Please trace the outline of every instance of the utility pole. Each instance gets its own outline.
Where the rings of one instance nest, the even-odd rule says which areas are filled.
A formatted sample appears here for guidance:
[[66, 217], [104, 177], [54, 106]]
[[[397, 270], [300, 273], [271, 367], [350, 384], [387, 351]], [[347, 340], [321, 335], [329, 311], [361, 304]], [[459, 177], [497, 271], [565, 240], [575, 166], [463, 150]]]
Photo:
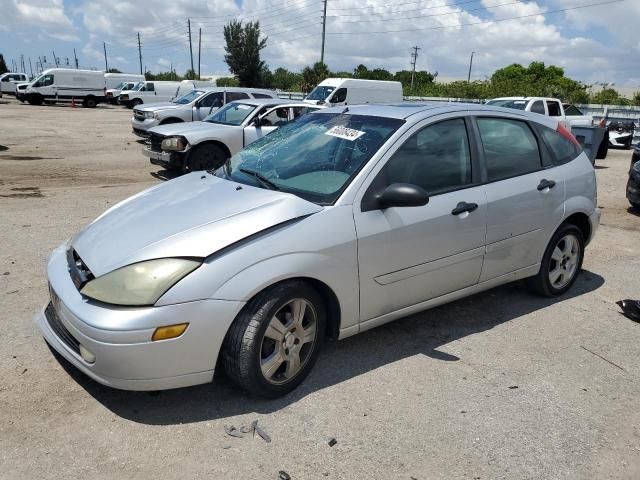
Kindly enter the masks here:
[[24, 56], [22, 53], [20, 56], [21, 67], [21, 71], [22, 73], [26, 73], [26, 70], [24, 60]]
[[201, 78], [200, 73], [201, 75], [201, 36], [202, 30], [203, 29], [199, 28], [199, 35], [198, 54], [198, 80], [202, 79]]
[[33, 78], [33, 70], [31, 60], [29, 56], [30, 73], [31, 78]]
[[195, 73], [194, 66], [193, 57], [192, 44], [191, 27], [190, 23], [190, 19], [188, 19], [188, 26], [189, 44], [190, 52], [191, 70], [194, 74]]
[[56, 56], [54, 51], [52, 51], [54, 59], [54, 60], [56, 67], [59, 67], [58, 58]]
[[327, 8], [327, 4], [328, 0], [323, 0], [323, 7], [322, 28], [322, 39], [321, 56], [320, 63], [324, 63], [325, 40], [326, 32], [326, 24]]
[[470, 60], [467, 83], [468, 82], [469, 84], [472, 68], [474, 54], [477, 52], [472, 51], [471, 53]]
[[418, 50], [422, 49], [418, 46], [414, 46], [413, 48], [412, 46], [411, 59], [412, 73], [411, 78], [411, 82], [410, 91], [413, 92], [414, 86], [414, 82], [416, 66], [418, 54]]
[[106, 44], [107, 43], [103, 42], [103, 46], [105, 62], [105, 73], [107, 73], [109, 69], [108, 64], [108, 60], [106, 48]]
[[76, 52], [76, 50], [74, 47], [74, 53], [75, 65], [76, 69], [79, 69], [79, 64]]
[[137, 35], [138, 43], [139, 56], [140, 68], [140, 74], [143, 74], [142, 67], [142, 60], [141, 47], [140, 34], [138, 31]]

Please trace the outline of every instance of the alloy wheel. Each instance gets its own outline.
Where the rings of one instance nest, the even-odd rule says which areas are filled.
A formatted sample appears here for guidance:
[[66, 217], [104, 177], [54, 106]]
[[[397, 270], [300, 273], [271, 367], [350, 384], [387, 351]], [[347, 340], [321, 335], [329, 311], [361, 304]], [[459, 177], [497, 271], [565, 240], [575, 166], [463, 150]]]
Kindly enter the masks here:
[[549, 265], [549, 280], [552, 286], [557, 289], [561, 289], [571, 282], [577, 271], [580, 257], [580, 244], [577, 238], [572, 234], [568, 234], [560, 238], [552, 253]]

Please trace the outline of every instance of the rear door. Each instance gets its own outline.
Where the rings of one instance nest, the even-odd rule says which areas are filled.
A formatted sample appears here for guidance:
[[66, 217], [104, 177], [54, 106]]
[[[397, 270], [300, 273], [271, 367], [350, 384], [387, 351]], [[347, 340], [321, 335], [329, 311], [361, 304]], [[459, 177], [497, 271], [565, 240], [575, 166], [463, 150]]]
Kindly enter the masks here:
[[548, 152], [531, 125], [525, 119], [484, 116], [476, 118], [487, 179], [486, 191], [488, 204], [486, 251], [480, 282], [486, 281], [518, 270], [536, 265], [540, 261], [550, 234], [560, 222], [564, 213], [564, 178], [550, 162]]
[[[354, 203], [354, 216], [358, 240], [361, 321], [366, 321], [476, 284], [480, 276], [485, 245], [486, 225], [486, 197], [470, 140], [469, 123], [464, 117], [447, 115], [433, 122], [429, 120], [415, 126], [381, 162], [381, 167], [372, 173], [373, 179], [366, 187], [364, 195]], [[375, 196], [393, 183], [407, 183], [420, 186], [430, 194], [429, 203], [419, 207], [396, 207], [381, 209], [375, 203]], [[366, 148], [366, 143], [355, 142], [354, 149]]]

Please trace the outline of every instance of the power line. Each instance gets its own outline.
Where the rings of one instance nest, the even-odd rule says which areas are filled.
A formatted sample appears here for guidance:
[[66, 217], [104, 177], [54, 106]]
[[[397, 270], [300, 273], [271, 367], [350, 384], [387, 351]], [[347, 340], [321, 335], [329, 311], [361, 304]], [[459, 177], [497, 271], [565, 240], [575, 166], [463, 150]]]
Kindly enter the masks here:
[[[348, 14], [340, 13], [337, 15], [329, 15], [329, 17], [340, 17], [361, 16], [365, 15], [370, 16], [374, 15], [397, 14], [428, 10], [453, 6], [457, 6], [482, 2], [482, 0], [464, 0], [466, 1], [447, 3], [437, 5], [425, 6], [418, 8], [406, 10], [400, 10], [392, 12], [365, 12]], [[394, 7], [400, 5], [406, 5], [404, 4], [394, 4], [392, 5], [383, 5], [371, 6], [371, 8], [375, 8]], [[354, 7], [356, 8], [344, 9], [333, 9], [336, 10], [350, 10], [366, 8], [368, 7]], [[423, 2], [409, 2], [406, 4], [421, 3]], [[330, 11], [329, 13], [334, 13], [334, 11]]]
[[435, 30], [439, 30], [484, 24], [490, 24], [525, 18], [529, 18], [539, 16], [543, 16], [548, 14], [564, 12], [574, 10], [587, 8], [604, 5], [622, 2], [626, 0], [610, 0], [608, 1], [593, 3], [584, 5], [544, 11], [531, 14], [497, 19], [474, 22], [423, 28], [395, 30], [373, 31], [349, 32], [327, 32], [327, 35], [353, 35], [376, 34], [396, 33]]
[[317, 0], [299, 0], [286, 4], [282, 4], [276, 7], [265, 7], [265, 8], [247, 12], [241, 12], [233, 14], [220, 15], [214, 16], [209, 16], [191, 17], [198, 20], [202, 18], [207, 19], [229, 19], [236, 18], [240, 16], [244, 16], [255, 15], [263, 13], [272, 13], [278, 10], [287, 10], [291, 7], [295, 5], [300, 5], [306, 3], [310, 5], [316, 3], [317, 5]]

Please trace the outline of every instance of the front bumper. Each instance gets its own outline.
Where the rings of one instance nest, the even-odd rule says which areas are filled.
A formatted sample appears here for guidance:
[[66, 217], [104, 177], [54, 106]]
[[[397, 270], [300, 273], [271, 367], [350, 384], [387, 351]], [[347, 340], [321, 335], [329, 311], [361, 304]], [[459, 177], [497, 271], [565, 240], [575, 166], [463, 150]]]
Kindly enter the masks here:
[[[63, 337], [47, 318], [44, 309], [37, 314], [35, 320], [48, 344], [78, 369], [98, 382], [111, 387], [129, 390], [157, 390], [183, 387], [211, 381], [220, 348], [228, 327], [242, 307], [244, 302], [222, 301], [210, 299], [157, 307], [127, 308], [89, 302], [78, 292], [67, 270], [65, 250], [61, 247], [53, 252], [48, 265], [48, 275], [53, 297], [57, 299], [52, 302], [58, 321], [70, 336], [96, 357], [94, 363], [88, 363]], [[151, 337], [156, 327], [185, 322], [189, 323], [187, 330], [178, 338], [152, 342]]]
[[144, 132], [144, 135], [147, 136], [149, 135], [148, 130], [160, 124], [160, 120], [153, 118], [148, 119], [140, 120], [132, 116], [131, 122], [133, 130], [137, 135], [136, 131]]
[[178, 168], [184, 163], [184, 159], [186, 155], [186, 152], [157, 152], [153, 151], [148, 147], [143, 148], [143, 155], [150, 159], [150, 163], [160, 166], [164, 168]]

